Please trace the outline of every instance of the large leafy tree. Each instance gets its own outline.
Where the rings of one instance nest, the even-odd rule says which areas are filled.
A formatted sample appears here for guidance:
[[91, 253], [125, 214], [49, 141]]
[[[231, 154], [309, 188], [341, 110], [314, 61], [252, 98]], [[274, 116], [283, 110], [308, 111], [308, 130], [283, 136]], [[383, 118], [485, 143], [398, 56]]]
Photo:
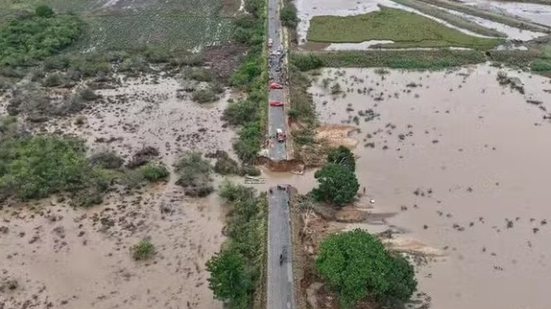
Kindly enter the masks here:
[[252, 281], [250, 276], [246, 269], [244, 258], [235, 250], [224, 250], [210, 259], [206, 265], [211, 276], [208, 280], [210, 289], [214, 292], [214, 297], [229, 304], [231, 308], [247, 308], [248, 299], [252, 290]]
[[355, 170], [355, 161], [354, 154], [347, 148], [343, 146], [339, 146], [339, 147], [334, 149], [329, 152], [328, 157], [328, 162], [331, 163], [339, 164], [345, 166], [349, 168], [353, 171]]
[[356, 194], [359, 188], [359, 184], [355, 174], [348, 166], [334, 163], [329, 163], [320, 170], [316, 172], [315, 177], [319, 181], [319, 186], [313, 190], [313, 195], [317, 200], [332, 203], [338, 206], [342, 206], [353, 201]]
[[343, 307], [351, 307], [363, 300], [370, 297], [380, 301], [399, 301], [404, 302], [409, 300], [416, 288], [417, 283], [414, 277], [414, 268], [402, 256], [388, 252], [378, 239], [364, 231], [358, 229], [353, 231], [332, 235], [322, 242], [316, 264], [318, 270], [322, 276], [338, 294]]

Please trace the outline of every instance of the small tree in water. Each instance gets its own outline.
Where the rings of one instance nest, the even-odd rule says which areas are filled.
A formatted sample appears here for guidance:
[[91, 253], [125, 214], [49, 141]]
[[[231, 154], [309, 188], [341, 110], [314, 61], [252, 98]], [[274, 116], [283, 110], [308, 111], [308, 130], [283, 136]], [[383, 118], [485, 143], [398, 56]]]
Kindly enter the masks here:
[[320, 252], [316, 261], [316, 266], [320, 274], [339, 295], [339, 299], [344, 308], [354, 307], [358, 302], [371, 298], [383, 303], [390, 302], [404, 302], [408, 301], [416, 289], [417, 283], [415, 279], [413, 266], [402, 256], [387, 251], [378, 239], [364, 231], [358, 229], [353, 231], [331, 235], [320, 244]]
[[319, 186], [312, 191], [315, 198], [319, 201], [329, 202], [338, 206], [343, 206], [353, 201], [359, 188], [359, 184], [355, 174], [348, 166], [334, 163], [330, 163], [315, 173], [315, 178], [318, 179]]

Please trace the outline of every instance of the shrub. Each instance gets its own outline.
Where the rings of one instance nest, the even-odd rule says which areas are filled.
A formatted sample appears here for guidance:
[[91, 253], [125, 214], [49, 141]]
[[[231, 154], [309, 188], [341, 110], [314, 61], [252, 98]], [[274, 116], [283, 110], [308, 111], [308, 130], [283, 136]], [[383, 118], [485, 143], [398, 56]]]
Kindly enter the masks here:
[[409, 300], [416, 288], [417, 283], [414, 277], [414, 269], [402, 256], [388, 252], [379, 240], [364, 231], [357, 229], [353, 231], [331, 235], [321, 243], [316, 265], [317, 269], [321, 275], [338, 294], [341, 302], [345, 308], [353, 307], [360, 301], [370, 297], [380, 301], [399, 301], [404, 302]]
[[347, 148], [343, 146], [339, 146], [338, 148], [333, 149], [328, 153], [328, 157], [327, 160], [329, 163], [333, 163], [341, 165], [346, 167], [353, 171], [355, 170], [355, 161], [354, 154]]
[[547, 60], [543, 59], [536, 59], [531, 65], [531, 70], [535, 72], [551, 72], [551, 59]]
[[82, 141], [44, 136], [38, 136], [1, 140], [0, 145], [0, 190], [23, 199], [43, 198], [51, 194], [64, 191], [75, 192], [97, 184], [98, 175], [94, 173], [92, 167], [85, 156], [85, 148]]
[[259, 117], [258, 112], [259, 108], [258, 103], [254, 102], [250, 100], [246, 100], [242, 101], [239, 101], [230, 105], [229, 107], [224, 110], [223, 119], [233, 126], [242, 125], [246, 123], [257, 121]]
[[134, 260], [139, 261], [147, 260], [152, 258], [156, 253], [154, 245], [148, 240], [144, 239], [139, 242], [134, 246], [131, 249], [132, 256]]
[[31, 62], [37, 60], [41, 60], [56, 53], [71, 44], [80, 36], [82, 29], [82, 21], [77, 17], [72, 15], [60, 16], [53, 16], [46, 7], [41, 7], [37, 8], [37, 15], [27, 18], [15, 19], [6, 25], [0, 28], [0, 65], [27, 65]]
[[297, 10], [294, 4], [290, 2], [287, 2], [283, 8], [280, 13], [280, 18], [284, 26], [291, 28], [296, 28], [297, 25], [300, 20], [297, 16]]
[[298, 55], [293, 55], [292, 59], [291, 57], [292, 64], [302, 71], [307, 71], [317, 69], [323, 67], [323, 61], [317, 56], [313, 54], [302, 55], [296, 54]]
[[108, 169], [116, 169], [121, 167], [124, 162], [124, 160], [114, 152], [100, 152], [91, 156], [90, 159], [91, 164], [98, 167]]
[[170, 174], [168, 170], [164, 165], [160, 164], [158, 164], [148, 163], [140, 168], [141, 172], [143, 175], [144, 179], [150, 182], [158, 182], [158, 181], [166, 179]]
[[91, 89], [87, 87], [79, 91], [78, 96], [79, 97], [83, 100], [86, 101], [91, 101], [95, 100], [100, 97]]
[[193, 79], [193, 80], [205, 82], [210, 82], [212, 79], [212, 77], [210, 73], [207, 69], [203, 68], [193, 68], [189, 74], [189, 78]]
[[218, 158], [215, 164], [214, 169], [215, 172], [222, 175], [232, 175], [239, 174], [240, 169], [238, 163], [227, 155]]
[[36, 7], [35, 12], [36, 16], [45, 18], [49, 18], [54, 16], [54, 11], [49, 6], [45, 5], [41, 5]]
[[319, 181], [319, 186], [312, 191], [313, 195], [318, 201], [322, 201], [332, 203], [338, 206], [343, 206], [353, 201], [359, 188], [359, 184], [353, 171], [351, 171], [349, 167], [338, 164], [330, 163], [315, 173], [315, 178]]
[[215, 298], [226, 302], [232, 308], [246, 308], [249, 302], [252, 289], [253, 288], [251, 275], [247, 269], [246, 264], [246, 260], [235, 250], [224, 250], [211, 258], [206, 264], [207, 269], [210, 273], [209, 284], [209, 288], [213, 291]]
[[175, 167], [179, 177], [175, 184], [184, 187], [186, 195], [194, 197], [204, 197], [211, 193], [214, 189], [211, 184], [212, 180], [210, 176], [212, 170], [209, 162], [203, 159], [201, 153], [195, 152], [186, 152], [178, 162]]
[[205, 88], [207, 89], [203, 89], [195, 90], [192, 95], [192, 99], [193, 101], [201, 104], [206, 103], [211, 103], [217, 101], [219, 98], [211, 88]]
[[63, 84], [63, 79], [61, 75], [57, 73], [52, 73], [54, 74], [49, 74], [43, 79], [42, 84], [45, 87], [55, 87], [59, 86]]

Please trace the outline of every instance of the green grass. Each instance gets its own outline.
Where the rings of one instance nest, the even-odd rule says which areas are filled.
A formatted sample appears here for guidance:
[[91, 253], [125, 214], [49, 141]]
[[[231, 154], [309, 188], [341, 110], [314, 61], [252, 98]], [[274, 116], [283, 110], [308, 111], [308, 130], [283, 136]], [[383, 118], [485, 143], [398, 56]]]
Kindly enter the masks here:
[[467, 35], [457, 30], [449, 28], [435, 21], [417, 14], [396, 9], [381, 7], [381, 11], [360, 15], [343, 17], [337, 16], [317, 16], [312, 18], [308, 35], [308, 41], [330, 43], [357, 43], [372, 40], [393, 40], [394, 44], [384, 44], [383, 47], [392, 48], [433, 47], [460, 47], [486, 50], [496, 46], [503, 40], [499, 39], [492, 39], [480, 38]]

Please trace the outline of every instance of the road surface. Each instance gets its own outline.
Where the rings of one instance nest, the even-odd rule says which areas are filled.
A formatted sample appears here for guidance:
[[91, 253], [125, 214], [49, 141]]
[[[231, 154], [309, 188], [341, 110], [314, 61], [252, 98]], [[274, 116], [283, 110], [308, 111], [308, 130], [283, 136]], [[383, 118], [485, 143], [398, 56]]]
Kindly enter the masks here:
[[[282, 41], [282, 26], [279, 15], [280, 9], [280, 0], [268, 0], [268, 39], [273, 43], [269, 51], [269, 70], [270, 82], [275, 82], [286, 87], [285, 81], [284, 58], [286, 55]], [[288, 136], [285, 107], [275, 107], [269, 106], [268, 119], [269, 126], [268, 133], [270, 137], [269, 156], [272, 161], [281, 161], [287, 159], [287, 151], [286, 142], [278, 142], [276, 138], [276, 130], [280, 129]], [[269, 89], [269, 101], [283, 102], [285, 105], [288, 104], [285, 89]]]
[[280, 186], [271, 188], [268, 194], [269, 215], [268, 222], [268, 241], [267, 304], [267, 309], [291, 309], [295, 308], [294, 304], [292, 254], [291, 232], [289, 206], [289, 195], [286, 185], [278, 185]]

